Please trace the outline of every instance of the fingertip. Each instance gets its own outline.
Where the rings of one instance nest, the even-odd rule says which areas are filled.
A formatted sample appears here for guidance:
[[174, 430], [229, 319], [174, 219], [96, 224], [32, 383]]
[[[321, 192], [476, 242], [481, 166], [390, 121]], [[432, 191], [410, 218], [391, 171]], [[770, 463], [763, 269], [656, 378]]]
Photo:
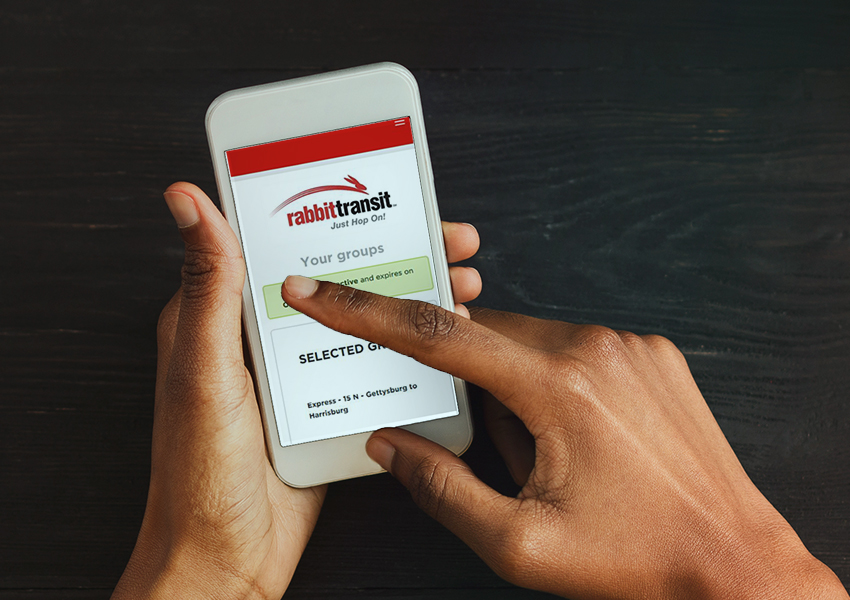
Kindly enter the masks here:
[[176, 198], [184, 197], [191, 200], [198, 214], [198, 218], [195, 222], [203, 218], [220, 218], [223, 220], [221, 213], [207, 194], [199, 187], [191, 183], [183, 181], [179, 181], [168, 186], [164, 193], [167, 203], [169, 198]]
[[458, 315], [463, 317], [470, 320], [470, 314], [468, 309], [462, 304], [455, 304], [455, 310], [454, 312]]
[[474, 255], [478, 250], [480, 243], [480, 239], [476, 228], [470, 224], [466, 223], [443, 222], [443, 230], [447, 254], [449, 262], [456, 262], [468, 259]]
[[163, 195], [167, 205], [178, 227], [182, 229], [192, 226], [200, 220], [200, 216], [196, 205], [194, 199], [183, 192], [175, 189], [167, 189]]
[[202, 199], [200, 198], [208, 199], [208, 197], [204, 191], [196, 185], [185, 181], [180, 181], [170, 184], [166, 190], [166, 192], [179, 192], [195, 199]]
[[477, 252], [480, 246], [480, 235], [476, 227], [469, 223], [463, 223], [462, 225], [466, 228], [468, 241], [468, 245], [472, 248], [472, 253]]
[[373, 435], [366, 443], [366, 449], [367, 455], [383, 469], [392, 474], [392, 465], [396, 450], [394, 446], [389, 441], [384, 438]]
[[477, 298], [481, 292], [483, 287], [483, 281], [480, 273], [475, 267], [464, 267], [465, 271], [465, 275], [464, 276], [468, 281], [467, 285], [471, 294], [474, 294], [472, 298]]
[[284, 280], [283, 289], [292, 297], [298, 299], [303, 299], [311, 297], [315, 293], [318, 288], [318, 281], [313, 279], [297, 275], [290, 275]]
[[241, 258], [241, 252], [238, 241], [223, 215], [206, 193], [197, 186], [187, 182], [181, 181], [170, 184], [163, 194], [166, 202], [178, 226], [181, 235], [187, 246], [202, 243], [208, 244], [217, 251], [234, 258]]
[[479, 272], [474, 267], [450, 267], [450, 276], [454, 297], [458, 304], [469, 302], [477, 298], [480, 294], [482, 290], [482, 280]]

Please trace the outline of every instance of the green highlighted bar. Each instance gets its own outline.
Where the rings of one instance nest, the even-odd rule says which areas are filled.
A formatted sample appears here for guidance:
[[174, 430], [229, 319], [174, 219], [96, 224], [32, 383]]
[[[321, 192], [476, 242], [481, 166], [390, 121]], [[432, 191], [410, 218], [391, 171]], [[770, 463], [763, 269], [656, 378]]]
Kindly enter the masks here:
[[[333, 273], [314, 277], [314, 279], [336, 283], [382, 295], [393, 297], [430, 290], [434, 287], [428, 256], [415, 258]], [[284, 302], [281, 295], [282, 282], [263, 286], [263, 292], [268, 318], [273, 319], [300, 314]]]

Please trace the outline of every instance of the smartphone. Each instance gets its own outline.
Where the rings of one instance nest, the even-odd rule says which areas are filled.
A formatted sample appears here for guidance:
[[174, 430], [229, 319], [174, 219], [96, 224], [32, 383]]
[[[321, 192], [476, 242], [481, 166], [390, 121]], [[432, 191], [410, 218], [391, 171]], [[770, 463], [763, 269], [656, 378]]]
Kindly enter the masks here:
[[381, 63], [227, 92], [216, 99], [207, 110], [206, 126], [222, 210], [240, 242], [248, 272], [243, 293], [243, 322], [254, 368], [270, 461], [281, 480], [296, 488], [381, 472], [381, 468], [366, 455], [365, 444], [371, 432], [383, 427], [403, 427], [460, 454], [471, 444], [472, 430], [464, 382], [376, 344], [333, 331], [291, 308], [282, 300], [281, 287], [286, 275], [297, 274], [334, 282], [388, 296], [417, 299], [453, 310], [454, 305], [417, 83], [409, 71], [394, 63]]

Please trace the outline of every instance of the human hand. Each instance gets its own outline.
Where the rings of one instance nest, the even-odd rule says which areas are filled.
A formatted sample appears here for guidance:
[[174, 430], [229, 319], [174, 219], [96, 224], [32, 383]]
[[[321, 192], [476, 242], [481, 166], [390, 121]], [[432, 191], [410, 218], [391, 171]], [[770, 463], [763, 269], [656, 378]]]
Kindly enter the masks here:
[[698, 390], [682, 354], [665, 338], [620, 332], [597, 326], [575, 325], [486, 310], [473, 310], [471, 322], [425, 303], [381, 297], [336, 285], [291, 276], [284, 284], [286, 302], [332, 329], [373, 341], [489, 390], [502, 405], [487, 418], [496, 444], [521, 490], [516, 498], [503, 497], [478, 479], [464, 462], [436, 444], [401, 429], [380, 429], [367, 442], [367, 453], [408, 488], [417, 504], [467, 543], [502, 577], [519, 585], [579, 599], [627, 598], [848, 598], [833, 572], [809, 554], [796, 534], [748, 478]]
[[[327, 486], [304, 489], [289, 488], [277, 478], [267, 458], [262, 426], [250, 373], [244, 363], [241, 330], [241, 301], [244, 278], [244, 262], [237, 239], [216, 207], [200, 189], [188, 183], [177, 183], [168, 188], [165, 196], [186, 245], [181, 287], [161, 314], [158, 329], [158, 359], [150, 489], [143, 524], [132, 556], [112, 598], [248, 598], [279, 599], [286, 589], [318, 517]], [[443, 223], [449, 261], [468, 259], [478, 250], [478, 233], [470, 225]], [[481, 281], [475, 269], [454, 267], [449, 271], [457, 302], [471, 301], [480, 293]], [[468, 311], [460, 305], [459, 312], [468, 316]]]

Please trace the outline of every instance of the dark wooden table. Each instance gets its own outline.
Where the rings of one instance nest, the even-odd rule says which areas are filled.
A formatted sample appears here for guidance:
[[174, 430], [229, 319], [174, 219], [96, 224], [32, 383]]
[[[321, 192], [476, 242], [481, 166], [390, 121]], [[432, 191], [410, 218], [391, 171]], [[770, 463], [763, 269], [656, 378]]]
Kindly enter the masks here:
[[[485, 280], [480, 304], [530, 314], [668, 336], [683, 350], [716, 417], [751, 477], [800, 534], [810, 550], [850, 584], [850, 5], [844, 0], [723, 0], [464, 2], [236, 2], [3, 0], [0, 4], [0, 283], [0, 598], [107, 598], [129, 557], [143, 512], [148, 479], [157, 315], [177, 286], [183, 248], [160, 192], [175, 179], [187, 179], [215, 192], [202, 121], [207, 104], [224, 90], [346, 66], [391, 59], [412, 68], [421, 85], [438, 194], [445, 218], [476, 223], [483, 247], [473, 261]], [[289, 594], [292, 598], [530, 598], [542, 595], [512, 587], [493, 575], [471, 551], [415, 508], [404, 490], [386, 475], [335, 484]], [[508, 478], [481, 428], [467, 459], [488, 482], [510, 492]]]

